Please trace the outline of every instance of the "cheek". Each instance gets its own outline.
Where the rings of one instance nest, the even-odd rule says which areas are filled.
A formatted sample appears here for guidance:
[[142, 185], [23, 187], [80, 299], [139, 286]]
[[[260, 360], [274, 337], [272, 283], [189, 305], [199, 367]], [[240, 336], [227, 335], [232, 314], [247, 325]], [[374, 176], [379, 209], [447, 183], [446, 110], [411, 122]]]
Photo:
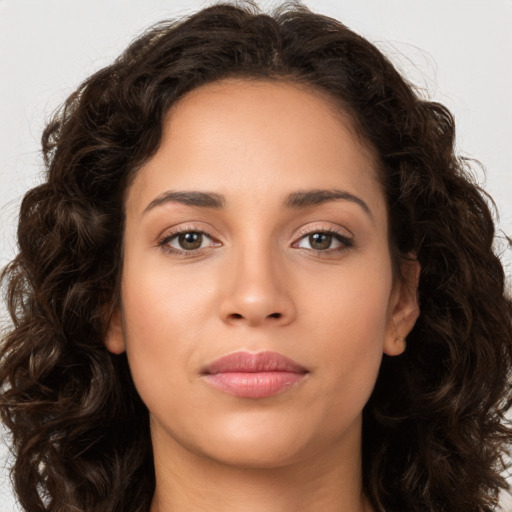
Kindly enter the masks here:
[[135, 340], [141, 339], [157, 348], [162, 344], [168, 348], [169, 339], [180, 339], [183, 335], [194, 340], [204, 322], [211, 316], [214, 305], [213, 294], [215, 288], [211, 273], [194, 271], [178, 268], [173, 269], [164, 258], [154, 258], [151, 262], [132, 263], [125, 266], [122, 287], [122, 300], [124, 316], [130, 323], [125, 326]]
[[[133, 378], [140, 395], [150, 409], [163, 396], [168, 395], [170, 389], [177, 391], [187, 383], [189, 376], [194, 369], [194, 355], [204, 343], [204, 330], [211, 317], [214, 304], [212, 297], [212, 286], [203, 280], [189, 280], [186, 273], [172, 275], [168, 270], [159, 271], [155, 266], [139, 266], [135, 273], [130, 265], [125, 265], [122, 289], [122, 298], [124, 323], [123, 327], [127, 354]], [[177, 392], [172, 394], [178, 396]]]
[[340, 338], [352, 337], [358, 340], [357, 344], [371, 344], [381, 340], [385, 333], [389, 314], [389, 305], [392, 285], [391, 265], [386, 258], [382, 261], [372, 261], [364, 265], [355, 258], [341, 268], [329, 269], [315, 275], [304, 275], [299, 296], [303, 297], [302, 310], [303, 317], [308, 317], [311, 324], [316, 317], [318, 328], [328, 330], [335, 337], [336, 332]]
[[388, 311], [391, 286], [391, 275], [383, 265], [375, 265], [359, 271], [344, 272], [331, 276], [323, 290], [310, 286], [308, 304], [304, 304], [304, 315], [309, 319], [308, 323], [316, 327], [309, 332], [316, 332], [315, 341], [311, 349], [311, 357], [321, 358], [318, 364], [328, 368], [329, 378], [325, 382], [324, 392], [332, 395], [333, 400], [346, 399], [350, 397], [365, 403], [372, 391], [378, 372], [382, 358], [384, 342], [388, 333]]

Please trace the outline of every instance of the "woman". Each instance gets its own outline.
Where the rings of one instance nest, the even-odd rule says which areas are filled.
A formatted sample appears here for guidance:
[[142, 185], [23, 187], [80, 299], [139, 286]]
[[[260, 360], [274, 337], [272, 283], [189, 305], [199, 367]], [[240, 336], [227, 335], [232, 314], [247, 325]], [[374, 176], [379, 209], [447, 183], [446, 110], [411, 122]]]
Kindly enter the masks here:
[[12, 432], [16, 458], [13, 474], [19, 500], [26, 511], [335, 511], [493, 511], [505, 482], [500, 474], [511, 433], [505, 421], [512, 354], [511, 302], [505, 297], [503, 268], [492, 249], [494, 229], [485, 194], [470, 180], [465, 163], [454, 154], [454, 121], [444, 106], [420, 99], [376, 48], [338, 22], [297, 7], [283, 8], [272, 17], [248, 9], [219, 4], [178, 23], [162, 23], [133, 43], [115, 63], [90, 77], [70, 98], [42, 135], [48, 172], [46, 182], [25, 195], [20, 214], [18, 256], [3, 273], [14, 324], [2, 347], [2, 417]]

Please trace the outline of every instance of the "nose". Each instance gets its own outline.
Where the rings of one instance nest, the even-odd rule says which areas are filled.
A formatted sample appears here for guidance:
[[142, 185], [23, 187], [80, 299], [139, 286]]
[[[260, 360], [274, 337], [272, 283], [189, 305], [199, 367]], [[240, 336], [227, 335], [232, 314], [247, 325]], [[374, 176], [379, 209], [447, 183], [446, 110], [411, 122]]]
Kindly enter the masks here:
[[272, 254], [271, 251], [261, 251], [257, 253], [249, 251], [242, 251], [231, 260], [228, 277], [224, 281], [224, 291], [220, 306], [220, 314], [224, 322], [235, 325], [243, 324], [254, 327], [261, 325], [285, 326], [294, 321], [296, 314], [296, 309], [293, 297], [293, 292], [287, 279], [287, 273], [280, 262], [282, 258]]

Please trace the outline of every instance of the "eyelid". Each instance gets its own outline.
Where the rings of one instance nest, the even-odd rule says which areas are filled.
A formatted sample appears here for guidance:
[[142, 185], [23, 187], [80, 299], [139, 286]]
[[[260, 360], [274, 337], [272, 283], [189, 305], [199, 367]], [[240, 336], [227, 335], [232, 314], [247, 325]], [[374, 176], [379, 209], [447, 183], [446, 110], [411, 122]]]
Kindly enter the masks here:
[[[219, 238], [211, 233], [211, 229], [204, 229], [203, 226], [195, 224], [178, 224], [178, 225], [170, 227], [163, 231], [157, 238], [155, 245], [167, 252], [179, 255], [200, 255], [205, 251], [213, 247], [219, 247], [223, 245]], [[354, 246], [353, 235], [347, 228], [332, 223], [320, 222], [315, 223], [310, 223], [300, 228], [293, 237], [292, 247], [296, 247], [297, 243], [307, 236], [317, 233], [324, 233], [334, 235], [343, 245], [343, 247], [321, 250], [310, 248], [300, 248], [311, 252], [322, 253], [326, 254], [340, 252], [349, 249]], [[168, 244], [170, 240], [184, 233], [192, 232], [199, 233], [209, 239], [211, 243], [206, 247], [190, 250], [174, 248]]]
[[[156, 246], [167, 252], [179, 255], [200, 255], [206, 250], [211, 247], [218, 247], [224, 244], [208, 230], [206, 230], [198, 225], [190, 224], [179, 224], [179, 225], [168, 228], [159, 235], [156, 241]], [[212, 242], [209, 246], [192, 250], [178, 249], [170, 246], [167, 242], [183, 233], [188, 233], [190, 232], [199, 233], [208, 238]]]
[[[298, 232], [294, 236], [291, 246], [295, 248], [303, 249], [307, 251], [325, 255], [338, 253], [349, 249], [354, 246], [354, 236], [348, 229], [340, 226], [329, 223], [316, 223], [312, 224], [309, 224], [300, 228]], [[332, 248], [333, 249], [320, 250], [307, 248], [297, 247], [297, 244], [306, 237], [316, 233], [322, 233], [334, 235], [338, 240], [344, 244], [342, 247]]]
[[156, 242], [173, 235], [189, 232], [195, 232], [202, 233], [215, 240], [220, 241], [220, 234], [217, 234], [217, 230], [214, 229], [210, 224], [203, 222], [193, 222], [183, 222], [167, 227], [160, 232], [156, 239]]
[[305, 226], [303, 226], [295, 233], [293, 237], [295, 241], [303, 237], [317, 232], [321, 232], [330, 233], [338, 235], [342, 238], [352, 240], [354, 236], [350, 230], [341, 226], [327, 222], [322, 223], [316, 222], [318, 223], [310, 223]]

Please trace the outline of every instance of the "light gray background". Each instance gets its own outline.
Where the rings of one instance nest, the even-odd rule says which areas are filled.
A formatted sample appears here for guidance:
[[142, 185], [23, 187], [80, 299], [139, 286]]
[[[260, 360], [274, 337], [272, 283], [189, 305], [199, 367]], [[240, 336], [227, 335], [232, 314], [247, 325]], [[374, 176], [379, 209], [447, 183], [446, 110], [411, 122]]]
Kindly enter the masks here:
[[[464, 154], [480, 160], [486, 166], [486, 175], [480, 173], [479, 178], [496, 201], [501, 216], [500, 227], [512, 237], [512, 0], [304, 0], [305, 4], [314, 10], [337, 18], [375, 43], [389, 55], [412, 81], [428, 91], [430, 97], [447, 105], [456, 116], [458, 148]], [[44, 123], [52, 112], [83, 79], [113, 59], [132, 39], [153, 22], [190, 13], [212, 2], [197, 0], [0, 0], [0, 226], [0, 267], [11, 259], [15, 251], [14, 237], [18, 205], [23, 193], [40, 179], [41, 165], [39, 139]], [[0, 512], [12, 512], [16, 510], [4, 467], [8, 464], [6, 446], [0, 443]], [[507, 250], [502, 257], [510, 277], [512, 262], [511, 251]], [[258, 2], [264, 9], [279, 4], [279, 0]], [[504, 500], [503, 510], [512, 512], [512, 502]], [[0, 316], [5, 316], [5, 310], [0, 307]]]

